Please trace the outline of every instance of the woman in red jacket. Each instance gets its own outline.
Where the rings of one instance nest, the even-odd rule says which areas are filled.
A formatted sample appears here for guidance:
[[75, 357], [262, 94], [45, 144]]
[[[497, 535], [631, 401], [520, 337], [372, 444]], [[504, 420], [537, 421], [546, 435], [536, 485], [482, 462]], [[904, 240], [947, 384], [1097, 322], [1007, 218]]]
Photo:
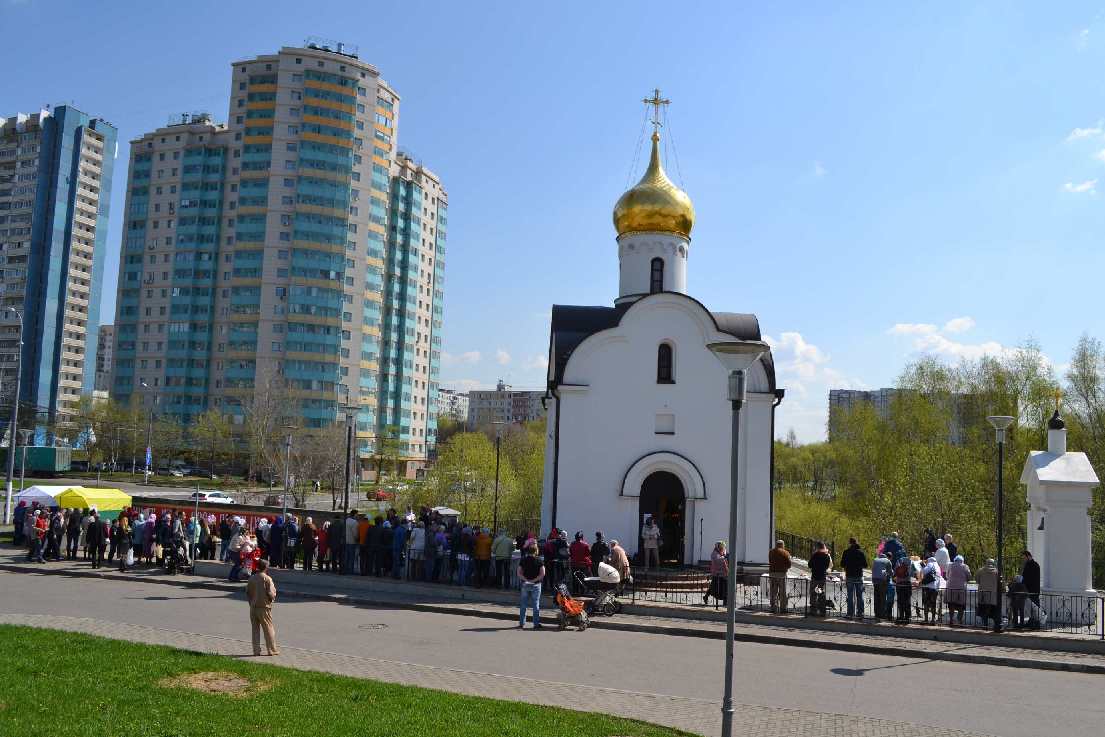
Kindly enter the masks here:
[[578, 578], [589, 576], [592, 563], [590, 552], [591, 548], [585, 540], [583, 531], [576, 531], [574, 541], [570, 547], [570, 565], [572, 573], [572, 592], [578, 594], [583, 591]]

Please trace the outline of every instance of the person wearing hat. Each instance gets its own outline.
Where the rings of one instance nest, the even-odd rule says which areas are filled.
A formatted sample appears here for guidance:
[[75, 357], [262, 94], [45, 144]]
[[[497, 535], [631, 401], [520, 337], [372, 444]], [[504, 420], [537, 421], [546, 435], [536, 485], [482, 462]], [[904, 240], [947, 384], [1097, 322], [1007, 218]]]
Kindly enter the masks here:
[[598, 564], [606, 561], [610, 553], [610, 547], [606, 544], [602, 531], [596, 531], [595, 536], [595, 542], [591, 545], [590, 554], [592, 562], [592, 576], [598, 576]]
[[576, 531], [574, 541], [569, 548], [570, 558], [570, 566], [572, 574], [572, 591], [576, 594], [581, 593], [582, 587], [579, 579], [589, 575], [592, 567], [591, 548], [586, 542], [582, 531]]
[[770, 605], [772, 613], [786, 613], [788, 605], [787, 582], [787, 576], [792, 564], [792, 559], [782, 540], [777, 540], [774, 547], [769, 551], [768, 560], [770, 591]]
[[271, 614], [272, 607], [277, 595], [276, 587], [272, 579], [267, 573], [268, 561], [263, 558], [257, 561], [253, 572], [248, 581], [246, 592], [249, 605], [253, 652], [254, 656], [262, 655], [260, 639], [263, 631], [268, 656], [280, 655], [276, 643], [275, 630]]

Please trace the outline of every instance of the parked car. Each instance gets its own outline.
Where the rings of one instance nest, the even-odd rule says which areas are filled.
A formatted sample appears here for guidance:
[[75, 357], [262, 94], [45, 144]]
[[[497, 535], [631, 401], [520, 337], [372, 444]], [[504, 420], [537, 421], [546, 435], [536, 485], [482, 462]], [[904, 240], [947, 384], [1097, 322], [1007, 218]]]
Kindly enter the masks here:
[[169, 471], [169, 475], [176, 477], [184, 477], [185, 473], [183, 469], [178, 468], [174, 468]]
[[198, 491], [192, 493], [189, 498], [193, 500], [197, 500], [201, 502], [210, 503], [232, 504], [236, 502], [231, 496], [219, 491]]

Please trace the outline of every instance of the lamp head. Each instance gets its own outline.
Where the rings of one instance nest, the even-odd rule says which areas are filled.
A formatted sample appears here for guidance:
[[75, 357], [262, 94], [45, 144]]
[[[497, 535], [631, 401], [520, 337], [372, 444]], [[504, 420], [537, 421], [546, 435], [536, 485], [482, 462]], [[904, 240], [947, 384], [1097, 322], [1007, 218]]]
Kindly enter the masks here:
[[707, 344], [708, 348], [725, 368], [730, 372], [746, 370], [767, 351], [771, 350], [764, 341], [738, 340], [720, 341]]
[[1005, 430], [1011, 425], [1015, 418], [1008, 416], [988, 416], [987, 419], [994, 428], [996, 433], [998, 443], [1005, 441]]

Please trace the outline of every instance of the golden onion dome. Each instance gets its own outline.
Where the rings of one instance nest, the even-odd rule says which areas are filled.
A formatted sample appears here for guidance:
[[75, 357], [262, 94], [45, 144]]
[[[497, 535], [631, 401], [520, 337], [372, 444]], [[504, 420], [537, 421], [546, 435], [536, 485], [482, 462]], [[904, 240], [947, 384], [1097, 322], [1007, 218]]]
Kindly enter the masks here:
[[676, 234], [689, 239], [695, 217], [694, 208], [689, 196], [668, 179], [660, 162], [658, 132], [653, 132], [651, 158], [647, 169], [638, 184], [624, 193], [618, 201], [613, 212], [613, 220], [618, 236], [628, 233], [645, 232], [659, 232]]

